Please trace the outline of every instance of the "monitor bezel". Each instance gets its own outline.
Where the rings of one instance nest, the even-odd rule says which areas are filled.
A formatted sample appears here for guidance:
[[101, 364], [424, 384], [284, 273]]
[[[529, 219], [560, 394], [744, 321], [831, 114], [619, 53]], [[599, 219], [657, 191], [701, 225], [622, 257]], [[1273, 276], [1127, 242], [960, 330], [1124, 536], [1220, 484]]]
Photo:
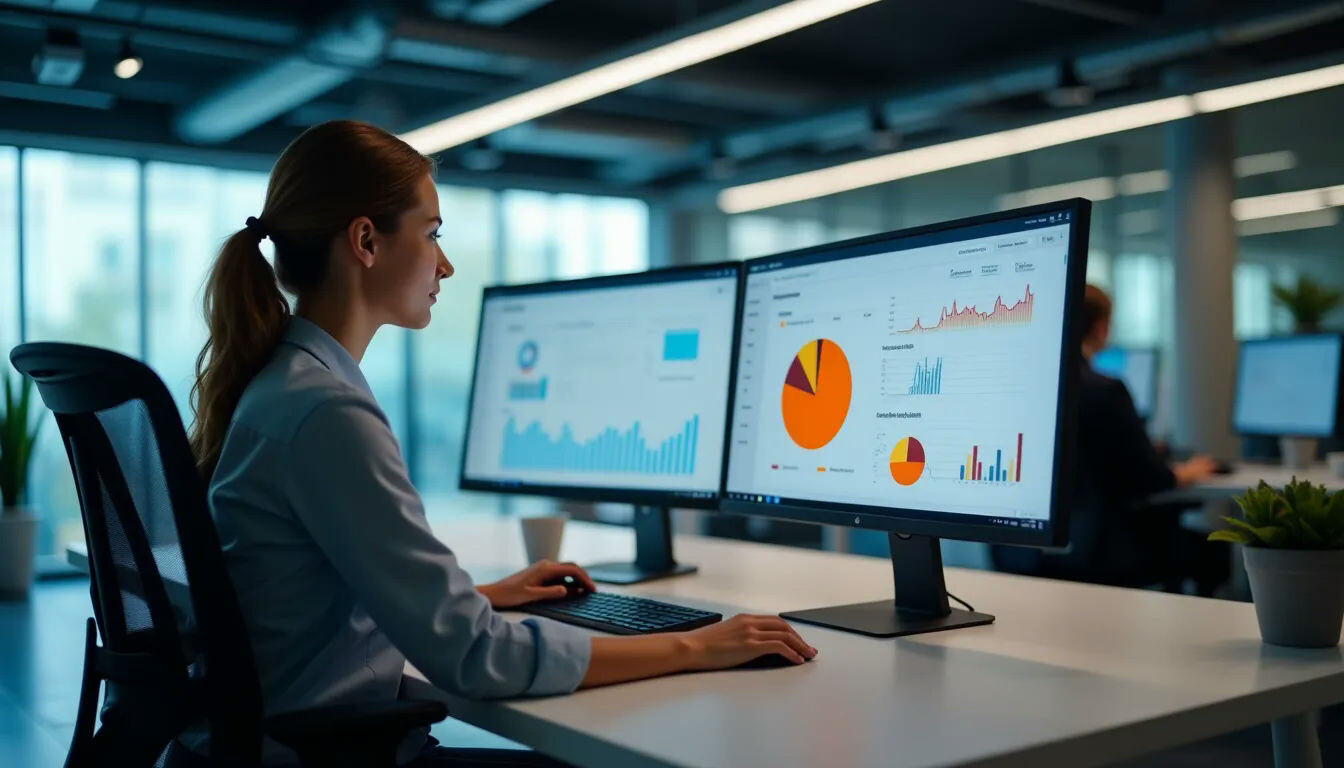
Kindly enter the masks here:
[[[1127, 354], [1136, 352], [1150, 354], [1153, 358], [1153, 374], [1150, 384], [1148, 393], [1152, 407], [1151, 411], [1146, 414], [1138, 410], [1136, 403], [1135, 410], [1143, 421], [1147, 422], [1152, 420], [1156, 415], [1160, 393], [1160, 382], [1162, 371], [1162, 356], [1160, 347], [1153, 345], [1109, 345], [1104, 349], [1119, 349]], [[1100, 371], [1096, 371], [1104, 375], [1110, 375]]]
[[[731, 457], [726, 448], [719, 511], [735, 514], [875, 530], [902, 534], [1037, 547], [1058, 547], [1067, 545], [1077, 417], [1077, 392], [1082, 362], [1080, 311], [1084, 286], [1090, 223], [1091, 202], [1080, 197], [1065, 200], [886, 232], [752, 259], [744, 262], [739, 291], [744, 294], [751, 267], [762, 262], [801, 259], [829, 250], [843, 249], [1045, 213], [1069, 211], [1071, 224], [1067, 253], [1066, 290], [1061, 341], [1062, 355], [1056, 413], [1055, 451], [1049, 515], [1044, 529], [1024, 528], [957, 521], [960, 515], [899, 508], [846, 503], [783, 499], [778, 503], [730, 498], [727, 482]], [[738, 298], [738, 330], [743, 323], [744, 299]], [[735, 425], [730, 411], [728, 450]], [[733, 391], [737, 387], [734, 367]]]
[[[707, 491], [686, 491], [598, 486], [542, 484], [475, 479], [467, 477], [466, 466], [471, 432], [484, 317], [488, 300], [499, 297], [622, 287], [652, 282], [679, 282], [671, 279], [656, 280], [685, 274], [690, 281], [694, 274], [730, 269], [735, 280], [734, 302], [725, 419], [731, 418], [732, 386], [736, 373], [736, 352], [740, 329], [740, 309], [742, 273], [741, 262], [722, 261], [710, 263], [672, 266], [636, 272], [571, 279], [562, 279], [519, 284], [499, 284], [483, 287], [482, 293], [460, 459], [458, 486], [460, 490], [547, 497], [590, 502], [621, 502], [639, 505], [707, 509], [716, 509], [723, 486], [726, 461], [721, 459], [718, 487]], [[728, 433], [725, 428], [721, 456], [726, 458]], [[689, 494], [706, 492], [709, 496], [697, 497]]]
[[[1237, 364], [1232, 383], [1233, 390], [1231, 414], [1229, 419], [1233, 433], [1240, 436], [1284, 437], [1299, 437], [1315, 439], [1325, 439], [1339, 435], [1344, 424], [1344, 333], [1337, 332], [1301, 333], [1278, 334], [1252, 339], [1241, 340], [1238, 344]], [[1332, 338], [1337, 340], [1341, 350], [1339, 368], [1336, 372], [1336, 392], [1334, 418], [1334, 424], [1328, 433], [1303, 434], [1295, 432], [1291, 434], [1271, 431], [1246, 430], [1237, 422], [1242, 397], [1241, 378], [1244, 361], [1244, 349], [1248, 346], [1279, 343], [1288, 341], [1313, 338]]]

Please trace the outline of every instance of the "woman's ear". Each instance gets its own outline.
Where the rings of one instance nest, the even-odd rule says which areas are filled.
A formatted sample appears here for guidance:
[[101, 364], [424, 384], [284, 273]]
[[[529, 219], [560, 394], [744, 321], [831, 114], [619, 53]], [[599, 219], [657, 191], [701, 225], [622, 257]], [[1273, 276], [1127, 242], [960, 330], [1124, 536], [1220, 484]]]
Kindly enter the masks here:
[[371, 220], [365, 215], [352, 220], [346, 229], [346, 240], [356, 260], [366, 268], [373, 267], [375, 255], [375, 228]]

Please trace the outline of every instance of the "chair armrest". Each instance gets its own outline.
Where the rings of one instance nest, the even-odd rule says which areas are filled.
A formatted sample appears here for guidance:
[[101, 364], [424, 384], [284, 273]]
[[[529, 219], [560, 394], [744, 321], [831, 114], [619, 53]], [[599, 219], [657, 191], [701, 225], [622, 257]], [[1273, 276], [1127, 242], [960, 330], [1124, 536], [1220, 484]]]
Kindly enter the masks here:
[[371, 765], [394, 765], [398, 745], [408, 732], [443, 720], [449, 714], [446, 705], [439, 701], [421, 700], [392, 700], [386, 701], [345, 704], [311, 708], [282, 713], [266, 718], [263, 725], [267, 735], [298, 753], [303, 765]]

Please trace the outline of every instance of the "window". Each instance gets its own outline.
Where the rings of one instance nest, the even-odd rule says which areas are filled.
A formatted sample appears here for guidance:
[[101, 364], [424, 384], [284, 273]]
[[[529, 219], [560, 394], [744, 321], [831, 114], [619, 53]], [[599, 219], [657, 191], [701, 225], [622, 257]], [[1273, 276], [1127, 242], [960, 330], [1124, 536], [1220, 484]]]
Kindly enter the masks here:
[[[26, 326], [29, 340], [61, 340], [109, 348], [135, 356], [139, 356], [138, 261], [138, 231], [139, 165], [133, 160], [25, 149], [23, 156], [25, 299]], [[67, 542], [82, 539], [78, 500], [64, 449], [56, 425], [46, 424], [36, 446], [30, 475], [31, 501], [41, 512], [43, 523], [38, 542], [38, 553], [59, 553]]]
[[266, 174], [227, 171], [206, 167], [149, 162], [146, 167], [147, 237], [145, 259], [147, 330], [146, 360], [166, 383], [188, 427], [192, 419], [188, 398], [194, 378], [195, 362], [207, 335], [201, 307], [204, 283], [224, 241], [242, 227], [246, 217], [261, 212], [267, 179]]
[[0, 352], [4, 357], [4, 367], [9, 370], [8, 357], [9, 351], [20, 342], [20, 317], [19, 308], [17, 220], [18, 184], [18, 151], [11, 147], [0, 147]]
[[428, 328], [413, 332], [416, 437], [415, 476], [418, 488], [425, 494], [452, 494], [456, 492], [471, 375], [482, 287], [497, 282], [494, 229], [496, 197], [487, 190], [439, 187], [440, 209], [443, 220], [440, 244], [455, 273], [443, 285]]
[[811, 218], [788, 219], [754, 214], [742, 214], [730, 218], [728, 222], [729, 256], [736, 259], [747, 259], [792, 250], [822, 243], [830, 239], [822, 222]]

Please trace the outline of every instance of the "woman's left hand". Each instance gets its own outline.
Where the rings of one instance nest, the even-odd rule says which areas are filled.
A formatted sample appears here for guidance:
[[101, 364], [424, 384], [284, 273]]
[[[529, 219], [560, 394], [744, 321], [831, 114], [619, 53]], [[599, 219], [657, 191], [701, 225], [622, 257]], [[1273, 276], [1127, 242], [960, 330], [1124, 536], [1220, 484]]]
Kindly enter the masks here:
[[598, 591], [595, 584], [581, 567], [573, 563], [557, 563], [547, 560], [540, 560], [527, 568], [499, 581], [477, 587], [478, 591], [487, 597], [494, 608], [503, 609], [541, 600], [560, 599], [567, 596], [568, 591], [562, 582], [565, 576], [572, 577], [582, 589], [592, 592]]

